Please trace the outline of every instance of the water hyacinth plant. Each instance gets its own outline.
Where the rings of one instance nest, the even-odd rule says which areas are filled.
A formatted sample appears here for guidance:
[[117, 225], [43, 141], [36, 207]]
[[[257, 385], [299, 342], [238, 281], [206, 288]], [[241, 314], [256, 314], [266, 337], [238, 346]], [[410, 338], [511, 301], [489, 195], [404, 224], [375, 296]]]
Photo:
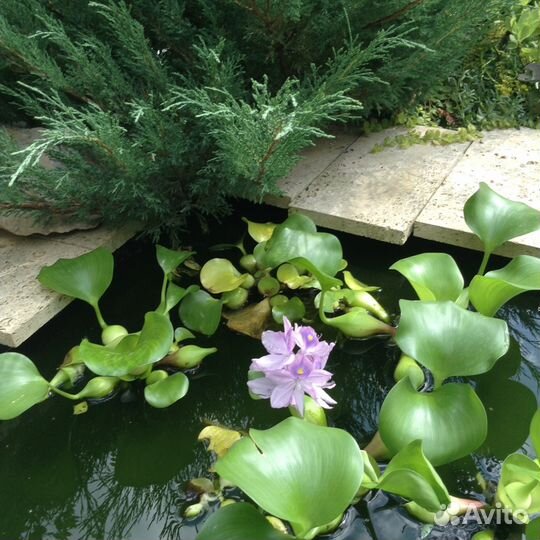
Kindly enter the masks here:
[[[213, 321], [217, 321], [223, 309], [228, 311], [241, 310], [237, 315], [225, 314], [232, 329], [260, 338], [260, 334], [272, 321], [281, 325], [285, 316], [290, 322], [298, 322], [304, 318], [309, 310], [318, 310], [322, 323], [337, 329], [349, 338], [362, 338], [378, 334], [394, 335], [395, 329], [390, 324], [390, 317], [372, 294], [378, 287], [365, 285], [346, 270], [347, 263], [344, 259], [341, 244], [335, 235], [319, 231], [311, 219], [301, 214], [293, 214], [280, 224], [266, 223], [255, 223], [244, 218], [250, 238], [256, 243], [251, 253], [247, 253], [243, 240], [237, 244], [221, 244], [213, 248], [239, 250], [241, 254], [238, 264], [245, 272], [240, 272], [232, 262], [223, 258], [212, 258], [203, 265], [200, 274], [200, 281], [207, 294], [206, 301], [201, 306]], [[245, 330], [244, 320], [252, 320], [252, 324]], [[318, 295], [310, 294], [312, 290], [322, 293]], [[267, 307], [255, 311], [254, 306]], [[336, 276], [343, 271], [343, 280]], [[191, 323], [182, 318], [187, 327]], [[320, 304], [325, 294], [327, 298]], [[261, 319], [253, 322], [254, 317]]]
[[333, 388], [335, 384], [332, 380], [332, 374], [324, 369], [334, 345], [320, 339], [312, 327], [295, 325], [294, 329], [288, 319], [284, 317], [284, 331], [267, 331], [262, 334], [262, 343], [269, 354], [252, 360], [248, 385], [251, 392], [259, 398], [269, 399], [273, 408], [294, 407], [300, 416], [304, 416], [304, 400], [306, 394], [312, 398], [316, 404], [323, 408], [330, 408], [337, 403], [324, 390]]
[[[112, 254], [102, 247], [74, 259], [61, 259], [51, 266], [42, 269], [38, 278], [43, 285], [57, 292], [86, 302], [92, 306], [102, 331], [102, 343], [93, 343], [85, 339], [67, 354], [56, 375], [49, 381], [43, 378], [32, 361], [19, 353], [9, 352], [0, 355], [0, 419], [6, 420], [14, 418], [36, 404], [55, 394], [74, 401], [105, 398], [129, 383], [139, 379], [145, 383], [144, 397], [151, 406], [159, 408], [167, 407], [185, 396], [189, 387], [189, 379], [182, 371], [197, 367], [205, 357], [215, 352], [216, 348], [202, 348], [195, 345], [183, 345], [184, 341], [196, 337], [188, 330], [181, 327], [174, 329], [170, 317], [171, 310], [186, 298], [198, 291], [196, 287], [183, 288], [173, 283], [174, 271], [192, 256], [192, 252], [171, 250], [157, 245], [156, 256], [164, 275], [159, 305], [145, 316], [144, 325], [139, 331], [131, 333], [121, 325], [106, 323], [98, 303], [112, 281], [114, 265]], [[86, 375], [88, 382], [79, 392], [67, 391]], [[84, 412], [87, 406], [77, 406], [76, 413]]]

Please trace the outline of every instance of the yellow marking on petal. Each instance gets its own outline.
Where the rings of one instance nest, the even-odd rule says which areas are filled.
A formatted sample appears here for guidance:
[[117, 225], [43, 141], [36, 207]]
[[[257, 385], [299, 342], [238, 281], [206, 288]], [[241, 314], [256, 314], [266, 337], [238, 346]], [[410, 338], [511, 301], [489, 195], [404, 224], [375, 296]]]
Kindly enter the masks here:
[[304, 374], [304, 370], [303, 368], [299, 368], [297, 371], [298, 376], [299, 375], [303, 375]]
[[310, 341], [310, 342], [314, 340], [314, 339], [313, 335], [309, 334], [311, 335], [308, 335], [308, 341]]

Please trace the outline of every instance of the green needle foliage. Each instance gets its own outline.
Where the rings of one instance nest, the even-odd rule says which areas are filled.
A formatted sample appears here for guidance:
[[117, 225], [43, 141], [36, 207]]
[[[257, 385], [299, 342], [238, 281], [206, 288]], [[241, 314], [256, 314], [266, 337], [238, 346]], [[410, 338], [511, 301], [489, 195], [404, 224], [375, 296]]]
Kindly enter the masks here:
[[[0, 210], [32, 212], [40, 220], [59, 215], [74, 219], [97, 218], [112, 223], [136, 219], [149, 232], [179, 234], [191, 214], [219, 216], [228, 211], [228, 198], [238, 196], [259, 200], [267, 193], [277, 193], [276, 182], [297, 162], [299, 151], [327, 133], [328, 126], [357, 117], [391, 115], [399, 105], [412, 101], [454, 72], [466, 55], [489, 29], [491, 21], [511, 0], [293, 0], [142, 0], [90, 2], [86, 0], [2, 0], [0, 7], [0, 121], [42, 128], [41, 136], [21, 153], [6, 132], [0, 135]], [[46, 171], [39, 163], [45, 153], [61, 166]]]

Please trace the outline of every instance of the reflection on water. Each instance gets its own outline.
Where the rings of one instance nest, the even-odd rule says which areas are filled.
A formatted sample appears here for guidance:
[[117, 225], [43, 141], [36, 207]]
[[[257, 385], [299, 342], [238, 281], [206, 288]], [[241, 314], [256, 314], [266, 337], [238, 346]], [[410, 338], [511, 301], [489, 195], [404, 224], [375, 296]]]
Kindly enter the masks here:
[[[211, 459], [196, 438], [205, 422], [214, 421], [237, 428], [269, 427], [287, 416], [286, 411], [273, 411], [265, 401], [250, 400], [244, 383], [251, 358], [262, 354], [258, 342], [220, 330], [216, 338], [220, 352], [208, 359], [193, 381], [187, 397], [168, 409], [156, 410], [146, 405], [140, 395], [124, 403], [120, 397], [93, 408], [85, 415], [73, 417], [70, 403], [55, 397], [13, 421], [0, 423], [0, 540], [103, 540], [194, 540], [201, 521], [183, 526], [180, 511], [189, 502], [184, 487], [189, 479], [207, 474]], [[540, 331], [539, 294], [532, 294], [519, 298], [503, 311], [517, 344], [493, 374], [476, 379], [477, 389], [488, 407], [491, 434], [481, 453], [440, 469], [452, 492], [465, 495], [477, 489], [474, 478], [478, 469], [495, 471], [497, 462], [481, 455], [501, 456], [522, 446], [529, 418], [535, 410], [540, 386]], [[348, 342], [337, 347], [329, 365], [337, 385], [332, 394], [339, 403], [331, 414], [331, 423], [349, 430], [360, 443], [366, 443], [377, 429], [379, 407], [392, 384], [392, 371], [399, 351], [385, 340]], [[155, 307], [161, 277], [153, 262], [153, 248], [142, 243], [134, 243], [119, 253], [120, 269], [103, 309], [110, 319], [134, 329], [141, 324], [144, 311]], [[397, 313], [399, 297], [415, 298], [411, 288], [399, 274], [386, 270], [396, 259], [427, 250], [441, 250], [441, 246], [417, 241], [403, 247], [394, 248], [346, 236], [344, 243], [352, 269], [364, 281], [383, 286], [382, 301], [392, 313]], [[356, 540], [404, 538], [416, 539], [429, 533], [399, 508], [399, 501], [381, 495], [360, 505], [332, 540]], [[75, 303], [19, 350], [33, 358], [47, 376], [52, 375], [64, 352], [86, 335], [97, 340], [99, 331], [88, 306]], [[468, 268], [477, 266], [468, 252], [455, 250], [455, 257]], [[231, 240], [226, 236], [211, 241]], [[432, 530], [432, 537], [444, 538]]]

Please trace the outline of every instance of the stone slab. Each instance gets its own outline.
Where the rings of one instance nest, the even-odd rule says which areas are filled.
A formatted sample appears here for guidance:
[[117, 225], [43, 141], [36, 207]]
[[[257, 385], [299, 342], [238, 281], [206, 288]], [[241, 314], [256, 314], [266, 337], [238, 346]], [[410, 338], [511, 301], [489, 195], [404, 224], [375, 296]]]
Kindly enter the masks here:
[[416, 145], [406, 149], [390, 147], [379, 153], [370, 153], [374, 146], [383, 142], [385, 138], [406, 133], [406, 128], [393, 128], [358, 138], [347, 150], [289, 203], [291, 211], [301, 212], [309, 216], [320, 226], [395, 244], [403, 244], [410, 235], [417, 217], [467, 149], [470, 143], [454, 144], [446, 146]]
[[282, 208], [288, 208], [292, 200], [326, 169], [357, 139], [357, 135], [336, 132], [333, 139], [324, 138], [317, 140], [315, 145], [308, 148], [302, 152], [300, 160], [288, 176], [278, 182], [278, 186], [282, 192], [281, 196], [270, 195], [265, 198], [265, 203]]
[[[540, 130], [523, 128], [519, 130], [498, 130], [484, 133], [482, 140], [473, 142], [465, 154], [430, 200], [418, 218], [414, 228], [414, 235], [422, 238], [473, 249], [482, 250], [482, 244], [466, 225], [463, 215], [463, 204], [478, 188], [480, 182], [484, 182], [503, 196], [526, 203], [540, 210]], [[540, 257], [540, 230], [508, 242], [496, 252], [510, 258], [522, 253]]]
[[0, 344], [17, 347], [70, 303], [72, 299], [45, 289], [37, 280], [37, 275], [42, 267], [53, 263], [60, 258], [73, 258], [101, 246], [115, 250], [135, 234], [136, 229], [132, 224], [118, 229], [111, 229], [103, 227], [90, 231], [75, 232], [62, 235], [19, 237], [0, 230]]

